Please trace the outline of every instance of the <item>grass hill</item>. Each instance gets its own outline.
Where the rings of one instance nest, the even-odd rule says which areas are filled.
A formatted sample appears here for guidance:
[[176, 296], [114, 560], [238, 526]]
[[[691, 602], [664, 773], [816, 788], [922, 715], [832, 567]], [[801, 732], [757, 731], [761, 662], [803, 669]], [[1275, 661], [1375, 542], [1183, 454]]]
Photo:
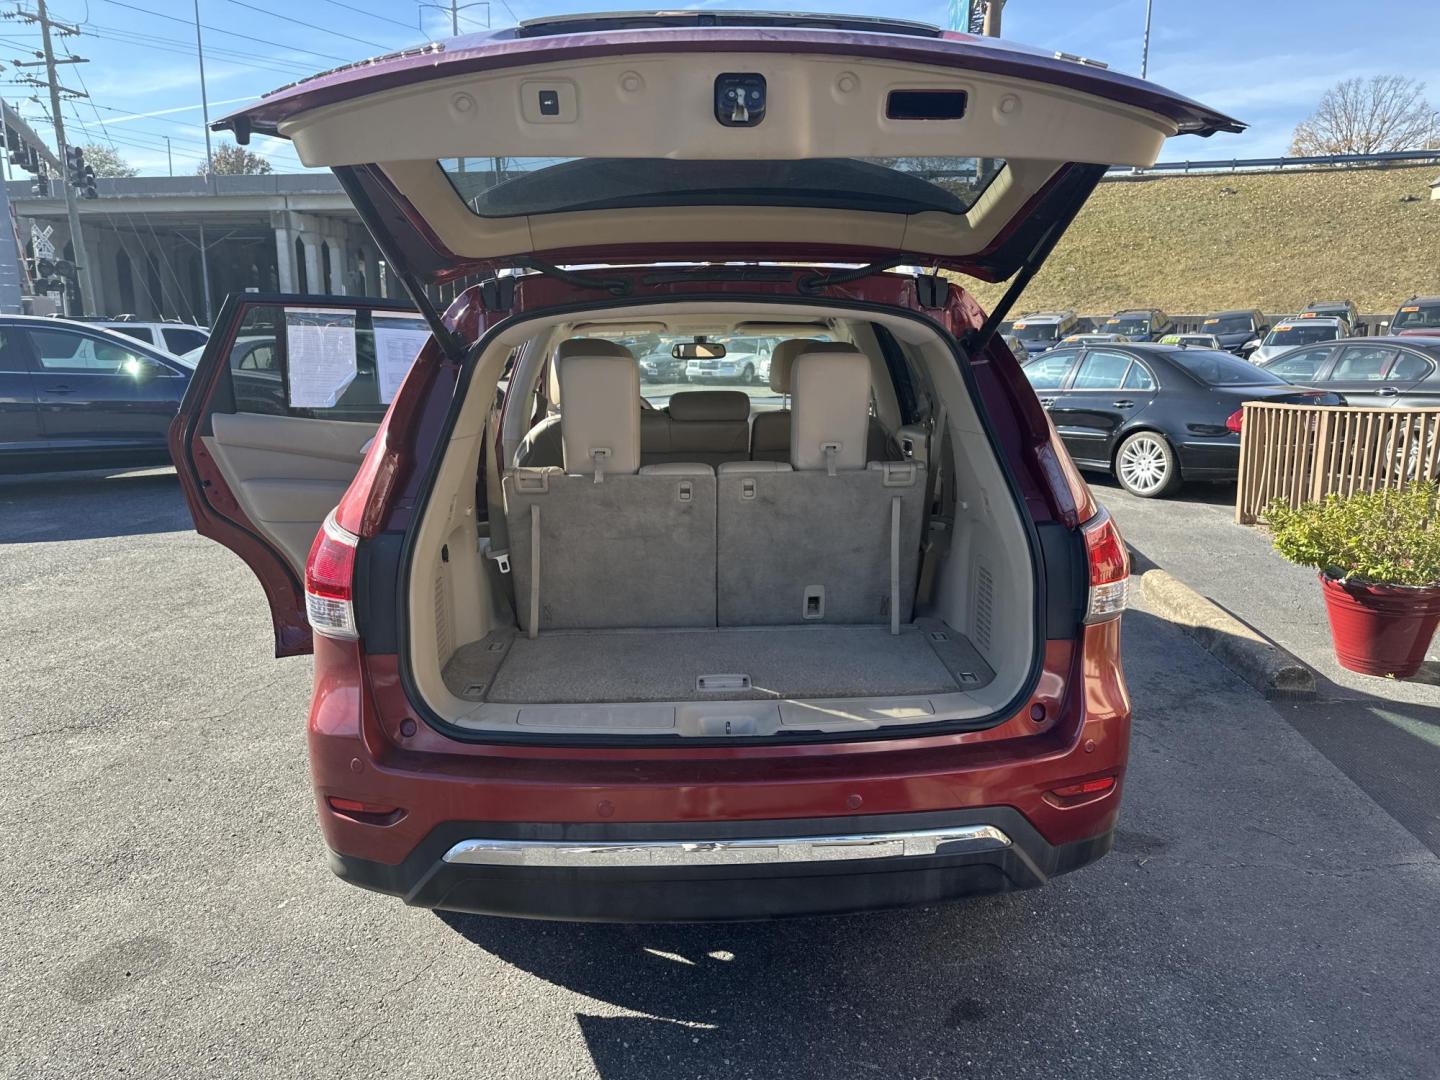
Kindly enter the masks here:
[[[1399, 301], [1415, 293], [1440, 293], [1440, 200], [1429, 199], [1435, 166], [1397, 168], [1171, 177], [1103, 182], [1014, 308], [1017, 312], [1062, 308], [1097, 314], [1129, 307], [1158, 307], [1169, 312], [1192, 313], [1251, 306], [1272, 313], [1293, 312], [1312, 300], [1351, 298], [1362, 312], [1393, 312]], [[1005, 287], [966, 280], [965, 284], [988, 311]]]

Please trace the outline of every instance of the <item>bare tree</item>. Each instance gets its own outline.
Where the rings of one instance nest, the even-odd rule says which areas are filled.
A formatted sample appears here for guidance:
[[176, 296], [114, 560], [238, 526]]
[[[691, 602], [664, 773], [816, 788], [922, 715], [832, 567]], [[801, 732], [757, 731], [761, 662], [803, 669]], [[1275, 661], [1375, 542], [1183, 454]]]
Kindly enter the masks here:
[[1325, 92], [1315, 112], [1296, 127], [1292, 139], [1291, 154], [1299, 156], [1351, 153], [1368, 153], [1440, 147], [1440, 112], [1424, 97], [1425, 84], [1418, 80], [1396, 75], [1377, 75], [1368, 79], [1354, 78], [1342, 81]]
[[[272, 172], [272, 166], [269, 160], [262, 156], [237, 145], [226, 143], [217, 147], [212, 154], [213, 170], [216, 175], [244, 175], [267, 174]], [[197, 174], [205, 175], [207, 171], [207, 164], [203, 161], [197, 168]]]
[[122, 158], [114, 148], [96, 143], [90, 143], [83, 146], [85, 162], [94, 169], [96, 177], [135, 177], [139, 170]]

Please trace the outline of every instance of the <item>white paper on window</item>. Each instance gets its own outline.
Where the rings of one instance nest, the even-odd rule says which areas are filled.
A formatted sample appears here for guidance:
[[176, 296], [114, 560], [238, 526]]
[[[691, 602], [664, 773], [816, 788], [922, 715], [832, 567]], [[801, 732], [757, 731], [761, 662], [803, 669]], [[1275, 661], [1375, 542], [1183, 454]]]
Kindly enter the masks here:
[[289, 382], [289, 405], [302, 408], [329, 408], [335, 406], [358, 374], [356, 332], [357, 312], [351, 309], [313, 308], [288, 308], [285, 313]]
[[403, 380], [431, 335], [428, 325], [418, 313], [394, 313], [374, 311], [372, 317], [375, 344], [379, 399], [384, 405], [392, 402]]

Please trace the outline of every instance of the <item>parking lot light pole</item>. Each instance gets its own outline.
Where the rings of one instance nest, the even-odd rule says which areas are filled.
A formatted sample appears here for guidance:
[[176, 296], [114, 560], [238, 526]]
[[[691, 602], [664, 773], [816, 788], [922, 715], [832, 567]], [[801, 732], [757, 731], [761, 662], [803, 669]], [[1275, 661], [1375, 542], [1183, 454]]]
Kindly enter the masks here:
[[1142, 79], [1147, 78], [1148, 64], [1148, 54], [1151, 29], [1151, 21], [1153, 0], [1146, 0], [1145, 22], [1142, 49], [1142, 60], [1140, 74]]

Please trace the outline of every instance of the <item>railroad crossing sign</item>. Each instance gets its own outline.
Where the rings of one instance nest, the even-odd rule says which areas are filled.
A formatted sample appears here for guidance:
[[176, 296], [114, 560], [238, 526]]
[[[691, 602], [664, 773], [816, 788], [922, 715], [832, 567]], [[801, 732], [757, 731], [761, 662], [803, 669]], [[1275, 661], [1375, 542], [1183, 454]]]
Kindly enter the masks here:
[[56, 254], [55, 247], [50, 238], [53, 232], [53, 226], [48, 225], [41, 229], [38, 224], [32, 224], [31, 236], [33, 251], [35, 258], [54, 259]]

